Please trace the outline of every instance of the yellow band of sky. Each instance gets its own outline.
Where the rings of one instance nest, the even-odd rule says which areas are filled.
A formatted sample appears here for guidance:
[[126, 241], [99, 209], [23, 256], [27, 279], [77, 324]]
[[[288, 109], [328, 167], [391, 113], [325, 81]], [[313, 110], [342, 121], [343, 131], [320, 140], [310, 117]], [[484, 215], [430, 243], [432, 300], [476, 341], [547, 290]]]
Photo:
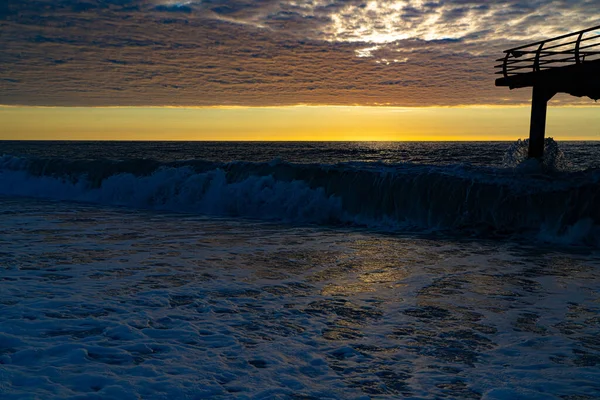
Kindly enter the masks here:
[[[510, 107], [494, 106], [405, 108], [379, 107], [295, 106], [288, 107], [230, 108], [171, 108], [167, 107], [145, 108], [78, 108], [0, 107], [0, 140], [238, 140], [359, 141], [510, 140], [529, 137], [529, 106]], [[560, 140], [600, 140], [600, 107], [593, 105], [589, 107], [548, 107], [547, 136]]]

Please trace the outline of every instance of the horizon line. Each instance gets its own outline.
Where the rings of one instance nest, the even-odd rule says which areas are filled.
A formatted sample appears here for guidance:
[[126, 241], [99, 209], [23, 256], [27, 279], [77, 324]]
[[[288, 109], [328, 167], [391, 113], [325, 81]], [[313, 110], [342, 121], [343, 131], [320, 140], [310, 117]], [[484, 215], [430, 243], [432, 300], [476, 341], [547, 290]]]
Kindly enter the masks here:
[[[372, 143], [376, 142], [381, 143], [409, 143], [432, 142], [475, 142], [490, 143], [494, 142], [501, 143], [507, 142], [508, 143], [527, 140], [529, 138], [518, 138], [514, 139], [493, 140], [479, 139], [470, 140], [466, 139], [451, 139], [445, 140], [441, 139], [407, 140], [300, 140], [278, 140], [274, 139], [254, 140], [235, 140], [231, 139], [219, 140], [204, 140], [200, 139], [194, 140], [181, 139], [159, 140], [137, 139], [0, 139], [0, 143], [3, 142], [182, 142], [231, 143], [239, 142], [246, 143], [263, 143], [267, 142], [278, 143]], [[552, 139], [558, 142], [600, 142], [600, 139], [574, 138], [563, 140], [552, 137], [546, 137], [546, 139]]]
[[[515, 108], [530, 107], [532, 102], [525, 102], [514, 104], [473, 104], [439, 105], [403, 106], [384, 104], [367, 105], [355, 104], [342, 105], [336, 104], [304, 104], [282, 105], [215, 105], [199, 106], [187, 105], [183, 106], [163, 105], [129, 105], [125, 106], [111, 105], [102, 106], [60, 105], [22, 105], [0, 104], [0, 108], [12, 109], [17, 108], [52, 109], [180, 109], [201, 110], [205, 109], [222, 110], [268, 109], [320, 108], [363, 108], [386, 109], [399, 109], [406, 110], [436, 108], [448, 109], [463, 108]], [[600, 106], [596, 101], [592, 104], [584, 104], [580, 103], [572, 104], [564, 104], [566, 103], [555, 104], [549, 103], [554, 108], [586, 108]]]

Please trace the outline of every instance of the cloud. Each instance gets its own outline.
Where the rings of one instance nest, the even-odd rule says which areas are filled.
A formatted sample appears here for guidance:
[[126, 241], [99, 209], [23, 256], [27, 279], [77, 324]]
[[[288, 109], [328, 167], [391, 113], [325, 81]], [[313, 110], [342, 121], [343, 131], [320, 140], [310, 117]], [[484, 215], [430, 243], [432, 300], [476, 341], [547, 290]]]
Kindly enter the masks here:
[[6, 0], [0, 8], [2, 36], [0, 43], [0, 104], [41, 105], [176, 105], [201, 106], [205, 105], [382, 104], [405, 106], [520, 103], [528, 100], [529, 91], [513, 91], [494, 87], [493, 65], [503, 49], [517, 44], [592, 26], [597, 18], [597, 1], [542, 1], [502, 0], [486, 3], [468, 0], [438, 1], [410, 0], [400, 1], [316, 0], [277, 1], [267, 0], [84, 0]]

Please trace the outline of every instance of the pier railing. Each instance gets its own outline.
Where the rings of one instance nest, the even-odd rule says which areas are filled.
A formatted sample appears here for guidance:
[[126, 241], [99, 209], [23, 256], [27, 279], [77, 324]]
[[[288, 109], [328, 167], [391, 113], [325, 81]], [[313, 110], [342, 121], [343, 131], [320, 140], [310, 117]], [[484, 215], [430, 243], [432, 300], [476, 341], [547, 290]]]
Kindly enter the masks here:
[[600, 60], [600, 25], [588, 29], [517, 47], [504, 51], [505, 56], [495, 61], [502, 61], [502, 63], [494, 67], [502, 69], [495, 74], [501, 74], [506, 78], [517, 75], [573, 65], [595, 60]]

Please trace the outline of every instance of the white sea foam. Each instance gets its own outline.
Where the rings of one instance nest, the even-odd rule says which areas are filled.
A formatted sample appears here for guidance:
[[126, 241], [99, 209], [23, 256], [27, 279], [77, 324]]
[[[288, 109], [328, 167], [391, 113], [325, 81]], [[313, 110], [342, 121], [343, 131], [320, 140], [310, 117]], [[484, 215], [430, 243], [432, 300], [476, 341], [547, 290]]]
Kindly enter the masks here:
[[457, 240], [441, 236], [429, 239], [416, 236], [382, 235], [358, 230], [298, 227], [238, 219], [222, 219], [61, 202], [49, 202], [32, 199], [0, 198], [0, 398], [5, 399], [39, 398], [44, 399], [269, 399], [436, 399], [440, 398], [531, 399], [597, 398], [600, 393], [600, 349], [597, 338], [600, 297], [600, 255], [590, 251], [571, 253], [541, 246], [524, 246], [513, 242]]

